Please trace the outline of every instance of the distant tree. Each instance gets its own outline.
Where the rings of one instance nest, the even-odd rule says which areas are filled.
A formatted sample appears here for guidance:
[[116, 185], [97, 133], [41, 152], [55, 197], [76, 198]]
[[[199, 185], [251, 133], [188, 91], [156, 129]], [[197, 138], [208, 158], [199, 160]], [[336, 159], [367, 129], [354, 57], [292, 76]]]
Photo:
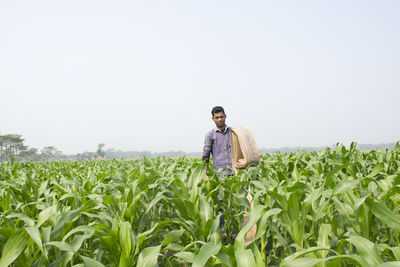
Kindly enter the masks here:
[[104, 148], [105, 144], [101, 143], [99, 145], [98, 143], [98, 148], [96, 152], [96, 156], [101, 157], [103, 158], [105, 155]]
[[84, 151], [83, 153], [79, 154], [78, 155], [78, 160], [91, 160], [96, 158], [96, 153], [92, 152]]
[[52, 160], [54, 161], [61, 160], [62, 160], [66, 157], [62, 154], [63, 153], [53, 146], [45, 146], [41, 151], [41, 152], [40, 156], [42, 160], [48, 161]]
[[24, 145], [24, 140], [21, 135], [15, 134], [8, 134], [6, 135], [1, 135], [0, 138], [0, 159], [3, 161], [7, 161], [21, 153], [26, 152], [28, 147]]
[[22, 161], [36, 161], [40, 160], [40, 155], [38, 153], [38, 149], [36, 148], [31, 148], [23, 152], [18, 155], [18, 159]]
[[5, 150], [5, 141], [3, 136], [1, 134], [0, 136], [0, 161], [2, 161], [4, 156]]

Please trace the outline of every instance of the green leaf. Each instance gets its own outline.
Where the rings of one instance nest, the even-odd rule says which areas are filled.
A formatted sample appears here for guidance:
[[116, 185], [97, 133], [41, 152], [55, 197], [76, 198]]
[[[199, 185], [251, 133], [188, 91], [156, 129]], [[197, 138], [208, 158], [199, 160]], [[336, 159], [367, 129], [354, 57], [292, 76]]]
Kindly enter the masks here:
[[377, 267], [400, 267], [400, 261], [394, 261], [390, 262], [386, 262], [378, 265]]
[[237, 264], [237, 266], [256, 267], [258, 267], [257, 266], [253, 253], [250, 249], [245, 249], [247, 250], [238, 250], [235, 252], [235, 256]]
[[384, 169], [384, 164], [385, 163], [381, 162], [377, 164], [376, 165], [368, 176], [369, 177], [373, 177], [375, 176]]
[[55, 205], [53, 205], [49, 207], [40, 212], [38, 216], [38, 220], [36, 226], [38, 228], [46, 221], [52, 216], [56, 214], [57, 210]]
[[[207, 239], [208, 242], [211, 242], [215, 244], [221, 243], [221, 235], [220, 228], [219, 223], [220, 225], [220, 219], [222, 215], [222, 213], [221, 213], [217, 215], [212, 222], [211, 228], [209, 231], [209, 235]], [[212, 221], [209, 221], [209, 225], [211, 222]]]
[[371, 211], [381, 222], [398, 231], [400, 231], [400, 216], [392, 212], [387, 206], [380, 202], [377, 202], [370, 197], [368, 197], [365, 201], [366, 205], [367, 204]]
[[[290, 263], [294, 261], [297, 258], [299, 258], [305, 255], [315, 251], [324, 250], [329, 250], [329, 248], [319, 247], [311, 247], [297, 252], [285, 258], [284, 259], [282, 262], [283, 265], [281, 266], [290, 266]], [[286, 265], [287, 264], [289, 265]]]
[[11, 236], [7, 241], [2, 252], [2, 256], [0, 260], [0, 267], [4, 267], [8, 266], [18, 257], [28, 244], [29, 238], [28, 234], [24, 228], [22, 228], [15, 232]]
[[352, 236], [345, 240], [355, 245], [358, 251], [362, 258], [364, 258], [367, 262], [369, 266], [376, 266], [384, 261], [380, 258], [379, 252], [375, 244], [370, 241], [369, 240], [359, 236]]
[[54, 246], [63, 251], [67, 251], [75, 253], [76, 251], [71, 245], [65, 242], [56, 241], [52, 241], [45, 244], [45, 246]]
[[43, 242], [46, 243], [50, 241], [51, 230], [51, 226], [47, 226], [49, 227], [41, 227], [43, 235]]
[[96, 260], [83, 256], [81, 256], [81, 257], [84, 262], [86, 267], [104, 267], [104, 265]]
[[194, 253], [185, 251], [181, 251], [181, 252], [176, 253], [174, 256], [179, 258], [186, 262], [191, 263], [193, 263], [196, 255]]
[[45, 182], [44, 180], [38, 190], [38, 197], [40, 197], [46, 190], [48, 182], [48, 180], [45, 180]]
[[268, 210], [262, 217], [257, 228], [256, 238], [254, 239], [258, 239], [263, 235], [264, 235], [266, 230], [268, 226], [268, 224], [267, 222], [269, 217], [272, 216], [279, 214], [282, 210], [279, 208], [275, 208]]
[[220, 251], [221, 245], [222, 244], [215, 244], [211, 242], [207, 243], [203, 246], [202, 247], [197, 255], [195, 256], [194, 261], [192, 267], [197, 267], [204, 266], [207, 262], [210, 257], [214, 256]]
[[[329, 234], [331, 231], [331, 225], [329, 224], [321, 224], [320, 228], [319, 229], [319, 235], [317, 243], [318, 247], [327, 248], [331, 247], [330, 246], [329, 239]], [[321, 258], [325, 258], [327, 256], [328, 252], [327, 250], [322, 250], [318, 251], [318, 253]]]
[[288, 209], [287, 211], [290, 217], [292, 235], [295, 242], [302, 247], [303, 245], [303, 230], [300, 224], [300, 220], [299, 207], [299, 203], [297, 195], [294, 191], [290, 195], [288, 202]]
[[36, 243], [42, 253], [45, 255], [45, 256], [47, 260], [47, 254], [43, 249], [43, 245], [38, 228], [36, 227], [31, 227], [33, 228], [27, 227], [25, 229], [26, 231], [34, 242]]
[[51, 237], [49, 237], [53, 240], [58, 237], [61, 233], [63, 228], [66, 223], [71, 221], [75, 219], [79, 214], [82, 208], [79, 208], [77, 209], [63, 213], [62, 213], [55, 226], [52, 232], [51, 233]]
[[241, 229], [236, 238], [234, 247], [236, 251], [245, 249], [245, 237], [247, 233], [254, 224], [256, 224], [262, 215], [262, 211], [266, 208], [262, 205], [258, 205], [254, 207], [254, 208], [249, 214], [249, 220], [247, 224]]
[[400, 260], [400, 247], [396, 246], [398, 247], [390, 247], [390, 249], [392, 252], [396, 260]]
[[288, 207], [287, 211], [292, 219], [294, 219], [298, 220], [299, 216], [299, 203], [297, 195], [295, 192], [292, 192], [290, 195], [288, 202]]
[[361, 182], [358, 180], [345, 180], [336, 185], [333, 191], [333, 193], [334, 195], [341, 194], [350, 190], [351, 190]]
[[[158, 226], [158, 223], [156, 223], [152, 228], [144, 232], [139, 234], [137, 239], [135, 253], [134, 251], [134, 255], [137, 255], [139, 253], [139, 249], [142, 243], [148, 235], [152, 233]], [[130, 229], [130, 233], [131, 231], [133, 235], [132, 229]]]
[[81, 247], [83, 243], [86, 239], [88, 239], [92, 237], [92, 234], [85, 234], [83, 235], [75, 235], [71, 243], [71, 245], [74, 250], [74, 251], [78, 251]]
[[233, 261], [232, 260], [228, 254], [223, 252], [222, 253], [222, 248], [216, 255], [217, 258], [224, 264], [230, 267], [234, 267]]
[[323, 259], [304, 257], [302, 257], [280, 265], [280, 267], [311, 267], [320, 262], [324, 260]]
[[258, 250], [257, 246], [253, 246], [253, 251], [255, 258], [257, 267], [264, 267], [265, 265], [264, 260], [263, 262], [262, 256], [259, 250]]
[[230, 267], [232, 267], [236, 266], [236, 261], [235, 257], [234, 250], [233, 246], [230, 244], [226, 246], [221, 246], [221, 248], [217, 255], [216, 256], [222, 263]]
[[94, 233], [94, 229], [91, 227], [86, 225], [82, 225], [73, 229], [66, 234], [62, 239], [62, 241], [66, 241], [68, 237], [69, 237], [73, 234], [77, 232], [83, 232], [91, 234]]
[[[366, 266], [370, 266], [367, 262], [363, 260], [363, 258], [358, 255], [340, 255], [336, 256], [332, 256], [324, 259], [305, 257], [297, 258], [290, 261], [283, 262], [280, 266], [281, 267], [311, 267], [319, 263], [323, 263], [328, 261], [343, 262], [348, 262], [362, 267]], [[336, 264], [335, 264], [331, 266], [341, 266]]]
[[270, 195], [279, 203], [282, 208], [282, 209], [287, 210], [288, 208], [288, 204], [286, 199], [285, 196], [282, 195], [274, 191], [270, 191], [272, 190], [268, 191], [268, 195]]
[[203, 224], [205, 225], [211, 217], [212, 215], [212, 209], [209, 203], [205, 199], [203, 195], [200, 195], [200, 214]]
[[176, 241], [177, 240], [183, 235], [184, 231], [185, 230], [174, 230], [169, 232], [168, 232], [163, 241], [162, 246], [165, 246], [171, 243]]
[[139, 255], [137, 266], [150, 267], [156, 266], [157, 262], [158, 255], [161, 248], [161, 245], [153, 247], [148, 247], [143, 250]]
[[146, 213], [148, 213], [153, 207], [154, 206], [160, 201], [163, 199], [168, 199], [164, 194], [165, 192], [163, 191], [161, 192], [159, 192], [156, 197], [152, 199], [152, 201], [148, 204], [146, 209]]
[[119, 222], [119, 237], [120, 245], [124, 254], [125, 259], [129, 259], [131, 254], [131, 252], [133, 252], [135, 248], [135, 241], [134, 236], [132, 230], [132, 225], [128, 222]]
[[29, 227], [34, 227], [35, 223], [34, 224], [34, 220], [33, 220], [29, 217], [24, 214], [20, 213], [13, 213], [9, 215], [8, 214], [7, 218], [17, 218], [25, 222], [25, 224]]

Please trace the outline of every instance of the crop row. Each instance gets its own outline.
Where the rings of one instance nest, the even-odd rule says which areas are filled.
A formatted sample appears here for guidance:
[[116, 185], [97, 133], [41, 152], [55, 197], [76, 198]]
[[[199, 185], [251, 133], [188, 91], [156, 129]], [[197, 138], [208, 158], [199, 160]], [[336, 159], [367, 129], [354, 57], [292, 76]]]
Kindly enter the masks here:
[[[400, 228], [399, 204], [400, 180], [400, 144], [393, 150], [360, 152], [353, 143], [349, 148], [339, 145], [334, 149], [312, 152], [261, 155], [260, 165], [241, 170], [236, 176], [220, 178], [210, 173], [210, 180], [204, 177], [204, 164], [200, 159], [159, 157], [154, 159], [69, 162], [11, 162], [0, 164], [0, 266], [126, 266], [307, 266], [400, 266], [399, 232]], [[255, 240], [248, 245], [245, 241], [247, 232], [253, 225], [257, 226]], [[251, 209], [245, 195], [249, 184], [255, 208]], [[225, 224], [222, 234], [219, 224], [222, 210], [224, 214]], [[243, 216], [249, 214], [249, 222], [244, 226]]]

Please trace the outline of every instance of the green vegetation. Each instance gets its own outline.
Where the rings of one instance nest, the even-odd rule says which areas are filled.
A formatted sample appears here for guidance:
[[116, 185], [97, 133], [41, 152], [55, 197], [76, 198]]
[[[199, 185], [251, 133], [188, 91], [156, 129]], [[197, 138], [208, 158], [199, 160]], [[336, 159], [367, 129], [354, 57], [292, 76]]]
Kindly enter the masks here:
[[37, 148], [30, 148], [24, 144], [24, 140], [21, 135], [17, 134], [8, 134], [4, 135], [0, 135], [0, 161], [11, 161], [11, 159], [18, 161], [39, 161], [60, 160], [64, 160], [68, 158], [60, 151], [56, 148], [52, 146], [47, 146], [42, 149], [39, 153]]
[[[400, 184], [400, 143], [392, 150], [361, 152], [352, 144], [348, 149], [340, 145], [334, 149], [312, 152], [262, 155], [259, 165], [222, 180], [210, 174], [210, 181], [204, 178], [204, 164], [198, 159], [161, 157], [152, 159], [69, 162], [10, 162], [0, 164], [0, 266], [127, 266], [227, 266], [400, 266], [399, 234], [400, 230], [399, 200]], [[249, 208], [244, 189], [250, 183], [254, 200], [254, 208], [250, 213], [249, 223], [243, 228], [243, 213]], [[222, 240], [219, 225], [219, 208], [225, 210], [227, 240]], [[257, 223], [256, 241], [245, 247], [246, 231]], [[218, 197], [223, 199], [219, 206]]]

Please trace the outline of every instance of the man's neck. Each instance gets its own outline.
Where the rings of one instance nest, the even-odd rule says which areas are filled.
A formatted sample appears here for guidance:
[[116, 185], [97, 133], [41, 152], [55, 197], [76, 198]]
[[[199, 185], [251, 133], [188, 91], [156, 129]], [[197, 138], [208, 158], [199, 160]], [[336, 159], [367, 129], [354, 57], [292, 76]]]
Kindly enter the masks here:
[[224, 127], [218, 127], [216, 128], [222, 132], [224, 132], [226, 128], [226, 125], [222, 126]]

